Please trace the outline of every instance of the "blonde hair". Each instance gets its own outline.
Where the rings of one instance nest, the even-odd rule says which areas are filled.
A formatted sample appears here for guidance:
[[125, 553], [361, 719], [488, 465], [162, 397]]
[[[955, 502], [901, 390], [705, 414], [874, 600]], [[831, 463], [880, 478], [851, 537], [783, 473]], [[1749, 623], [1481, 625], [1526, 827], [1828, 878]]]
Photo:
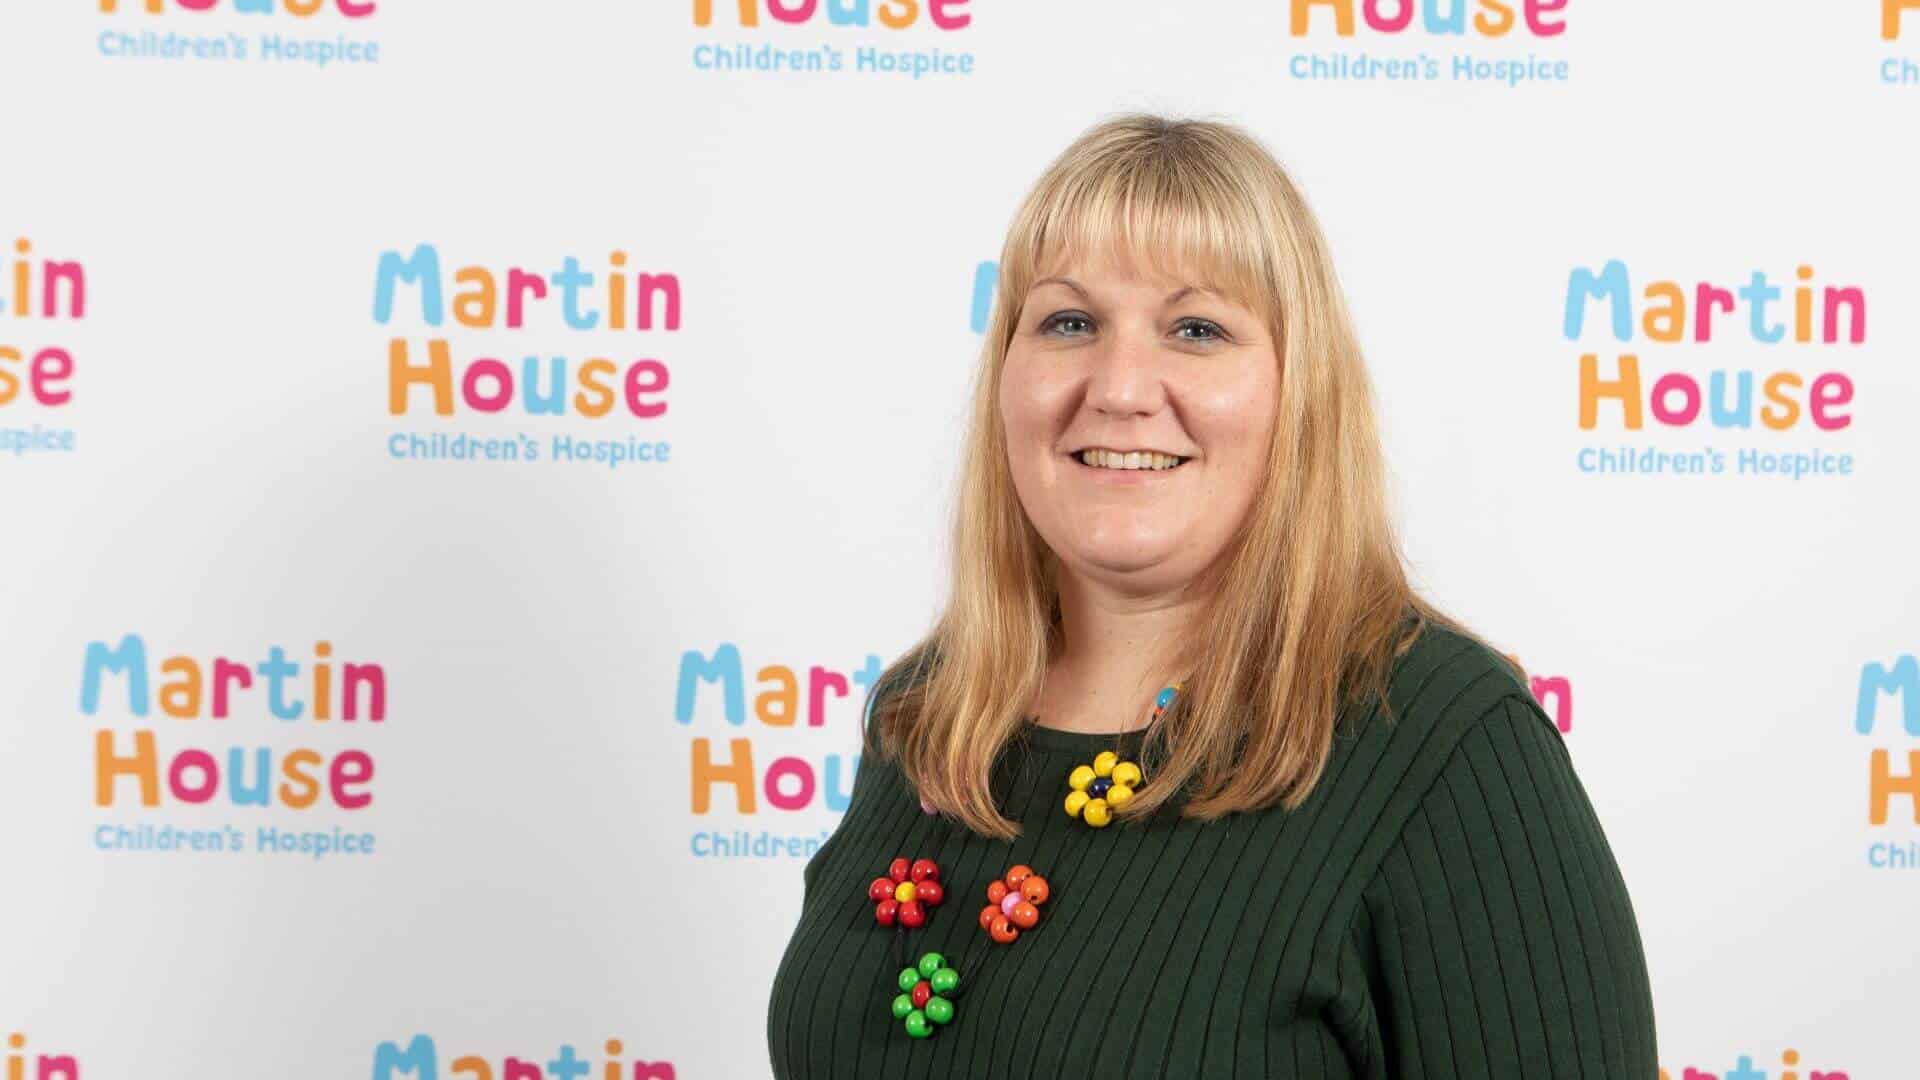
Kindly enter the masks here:
[[1101, 123], [1080, 136], [1042, 175], [1015, 214], [1001, 253], [997, 292], [975, 383], [954, 523], [950, 596], [932, 631], [885, 672], [874, 687], [868, 752], [892, 756], [925, 802], [983, 835], [1009, 839], [1020, 831], [995, 805], [989, 784], [995, 760], [1022, 731], [1060, 638], [1056, 560], [1026, 516], [1013, 485], [998, 397], [1005, 360], [1030, 284], [1056, 266], [1073, 259], [1144, 259], [1233, 299], [1264, 317], [1279, 358], [1278, 414], [1265, 477], [1230, 547], [1196, 584], [1205, 605], [1179, 661], [1185, 690], [1144, 736], [1149, 780], [1115, 815], [1123, 820], [1149, 816], [1183, 791], [1182, 815], [1201, 819], [1305, 800], [1325, 769], [1338, 713], [1348, 702], [1383, 696], [1390, 665], [1428, 619], [1454, 625], [1412, 592], [1392, 529], [1369, 384], [1324, 240], [1311, 211], [1286, 173], [1253, 137], [1230, 125], [1132, 114]]

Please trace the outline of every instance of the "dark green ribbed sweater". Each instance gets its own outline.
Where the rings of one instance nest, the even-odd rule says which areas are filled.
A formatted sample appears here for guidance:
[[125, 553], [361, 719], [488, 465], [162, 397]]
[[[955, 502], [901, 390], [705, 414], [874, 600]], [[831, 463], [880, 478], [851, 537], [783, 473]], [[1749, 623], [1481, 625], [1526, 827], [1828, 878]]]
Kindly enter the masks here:
[[[894, 762], [863, 759], [844, 820], [805, 869], [802, 913], [771, 988], [767, 1033], [775, 1077], [812, 1080], [944, 1076], [1135, 1080], [1146, 1077], [1650, 1078], [1657, 1073], [1654, 1020], [1642, 946], [1627, 891], [1559, 733], [1508, 669], [1483, 645], [1430, 628], [1397, 663], [1389, 693], [1392, 721], [1369, 708], [1360, 724], [1344, 725], [1323, 778], [1300, 809], [1090, 829], [1062, 811], [1068, 773], [1114, 740], [1032, 726], [996, 769], [995, 797], [1024, 830], [1013, 842], [983, 839], [946, 820], [924, 815]], [[896, 856], [937, 860], [948, 895], [908, 948], [960, 959], [989, 944], [977, 921], [988, 884], [1012, 864], [1027, 863], [1054, 885], [1038, 927], [995, 951], [958, 997], [956, 1019], [924, 1040], [911, 1039], [889, 1010], [898, 971], [865, 889]]]

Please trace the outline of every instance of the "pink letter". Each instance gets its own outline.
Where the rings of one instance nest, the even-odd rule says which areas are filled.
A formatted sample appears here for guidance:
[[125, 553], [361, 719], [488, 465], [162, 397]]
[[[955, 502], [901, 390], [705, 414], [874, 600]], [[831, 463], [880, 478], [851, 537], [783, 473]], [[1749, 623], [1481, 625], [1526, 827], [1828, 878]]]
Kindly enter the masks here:
[[[764, 789], [768, 802], [778, 809], [787, 810], [797, 810], [805, 808], [812, 800], [815, 789], [815, 781], [812, 768], [803, 760], [790, 756], [777, 759], [769, 766], [764, 778]], [[793, 796], [785, 795], [780, 789], [779, 783], [781, 778], [790, 774], [800, 781], [799, 791]]]
[[[204, 803], [211, 798], [218, 786], [218, 773], [217, 764], [212, 756], [201, 750], [189, 749], [178, 754], [169, 767], [168, 780], [170, 789], [177, 799], [190, 803]], [[185, 782], [184, 775], [187, 769], [197, 769], [201, 771], [202, 785], [192, 788]]]
[[369, 700], [370, 723], [384, 721], [385, 707], [385, 690], [384, 671], [380, 664], [346, 663], [344, 667], [344, 721], [355, 721], [358, 717], [359, 688], [365, 687]]
[[634, 415], [641, 418], [652, 418], [663, 414], [668, 407], [666, 402], [646, 403], [641, 400], [641, 395], [660, 393], [667, 388], [669, 379], [668, 370], [662, 362], [654, 359], [643, 359], [636, 362], [628, 369], [625, 380], [625, 393], [627, 405]]
[[84, 317], [85, 301], [84, 269], [80, 263], [47, 261], [44, 266], [46, 276], [43, 291], [43, 314], [49, 318], [57, 317], [56, 292], [55, 285], [63, 280], [68, 286], [68, 314], [75, 319]]
[[1730, 291], [1713, 286], [1706, 282], [1701, 282], [1697, 287], [1695, 342], [1707, 342], [1711, 340], [1711, 325], [1714, 306], [1718, 306], [1728, 313], [1733, 310], [1734, 298]]
[[[505, 364], [496, 359], [483, 357], [475, 360], [465, 373], [462, 380], [462, 394], [470, 407], [483, 412], [500, 412], [513, 397], [513, 385], [511, 372]], [[489, 377], [495, 380], [496, 393], [490, 397], [483, 397], [480, 392], [479, 381]]]
[[34, 357], [29, 376], [30, 389], [36, 400], [45, 405], [63, 404], [71, 399], [72, 391], [56, 389], [51, 384], [65, 380], [73, 374], [74, 365], [69, 353], [58, 347], [42, 348]]
[[374, 771], [373, 763], [369, 755], [359, 750], [348, 750], [335, 757], [329, 769], [329, 783], [335, 803], [344, 809], [360, 809], [372, 803], [371, 793], [348, 792], [347, 785], [365, 783], [372, 778]]
[[788, 23], [803, 23], [815, 15], [818, 0], [801, 0], [792, 8], [787, 8], [785, 0], [768, 0], [768, 12], [777, 20]]
[[1568, 0], [1528, 0], [1525, 9], [1525, 17], [1530, 31], [1540, 37], [1554, 36], [1564, 33], [1565, 29], [1564, 17], [1560, 22], [1548, 22], [1542, 16], [1550, 13], [1562, 11], [1566, 6]]
[[1533, 695], [1544, 708], [1550, 695], [1554, 699], [1553, 714], [1556, 725], [1561, 732], [1570, 732], [1572, 725], [1571, 683], [1566, 677], [1556, 676], [1552, 677], [1531, 677], [1530, 682]]
[[1844, 305], [1850, 309], [1849, 330], [1849, 343], [1858, 344], [1864, 341], [1866, 311], [1864, 294], [1858, 287], [1836, 288], [1829, 287], [1825, 290], [1824, 327], [1824, 343], [1835, 343], [1838, 339], [1839, 308]]
[[1371, 28], [1384, 32], [1400, 32], [1410, 24], [1415, 14], [1415, 0], [1392, 0], [1399, 5], [1398, 13], [1390, 20], [1380, 14], [1379, 8], [1383, 0], [1363, 0], [1362, 9], [1363, 18]]
[[680, 290], [677, 274], [636, 274], [636, 295], [637, 299], [636, 328], [640, 330], [652, 329], [653, 296], [657, 292], [663, 295], [666, 307], [665, 316], [665, 330], [676, 330], [680, 329]]
[[546, 283], [540, 275], [526, 273], [518, 268], [509, 268], [507, 281], [508, 303], [507, 326], [513, 328], [521, 327], [523, 322], [523, 294], [530, 291], [536, 300], [546, 296]]
[[229, 702], [228, 691], [231, 683], [236, 682], [242, 690], [251, 686], [251, 673], [248, 666], [217, 657], [214, 661], [213, 681], [214, 694], [213, 717], [223, 718], [229, 715]]
[[[1689, 376], [1678, 372], [1665, 375], [1655, 382], [1651, 394], [1650, 407], [1656, 419], [1671, 426], [1683, 426], [1692, 422], [1700, 410], [1701, 398], [1697, 382]], [[1666, 404], [1666, 395], [1671, 392], [1679, 392], [1685, 404], [1678, 410], [1670, 410]]]
[[963, 12], [951, 15], [946, 9], [964, 7], [969, 0], [929, 0], [928, 8], [930, 19], [936, 27], [945, 30], [957, 30], [970, 24], [970, 14]]
[[808, 727], [820, 727], [825, 724], [824, 702], [826, 690], [832, 689], [836, 696], [843, 698], [848, 694], [848, 683], [845, 677], [815, 664], [809, 671], [809, 710]]
[[1814, 380], [1809, 393], [1809, 412], [1816, 426], [1823, 430], [1835, 430], [1847, 427], [1851, 421], [1850, 416], [1843, 414], [1830, 414], [1827, 407], [1843, 405], [1851, 401], [1853, 394], [1853, 384], [1848, 376], [1839, 372], [1828, 372], [1820, 375]]

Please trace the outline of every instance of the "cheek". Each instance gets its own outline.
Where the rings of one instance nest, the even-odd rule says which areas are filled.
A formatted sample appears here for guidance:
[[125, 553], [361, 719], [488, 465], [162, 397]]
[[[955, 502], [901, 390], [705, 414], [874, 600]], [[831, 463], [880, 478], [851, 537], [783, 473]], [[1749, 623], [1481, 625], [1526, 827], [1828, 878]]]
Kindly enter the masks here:
[[1008, 435], [1009, 447], [1017, 460], [1035, 451], [1036, 443], [1044, 449], [1060, 428], [1061, 403], [1065, 397], [1060, 380], [1050, 377], [1044, 367], [1011, 350], [1002, 373], [999, 397], [999, 407]]
[[1277, 374], [1272, 367], [1249, 366], [1193, 386], [1188, 395], [1190, 432], [1203, 449], [1226, 455], [1263, 454], [1277, 416]]

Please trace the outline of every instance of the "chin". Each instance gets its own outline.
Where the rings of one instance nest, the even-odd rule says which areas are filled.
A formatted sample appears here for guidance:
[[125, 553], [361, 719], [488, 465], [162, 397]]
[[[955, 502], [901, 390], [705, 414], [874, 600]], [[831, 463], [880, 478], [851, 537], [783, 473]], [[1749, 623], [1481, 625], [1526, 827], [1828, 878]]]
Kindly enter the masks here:
[[1177, 583], [1181, 578], [1179, 569], [1169, 564], [1173, 553], [1171, 547], [1152, 546], [1106, 547], [1080, 552], [1078, 560], [1090, 572], [1108, 577], [1117, 576], [1165, 578], [1168, 583]]

